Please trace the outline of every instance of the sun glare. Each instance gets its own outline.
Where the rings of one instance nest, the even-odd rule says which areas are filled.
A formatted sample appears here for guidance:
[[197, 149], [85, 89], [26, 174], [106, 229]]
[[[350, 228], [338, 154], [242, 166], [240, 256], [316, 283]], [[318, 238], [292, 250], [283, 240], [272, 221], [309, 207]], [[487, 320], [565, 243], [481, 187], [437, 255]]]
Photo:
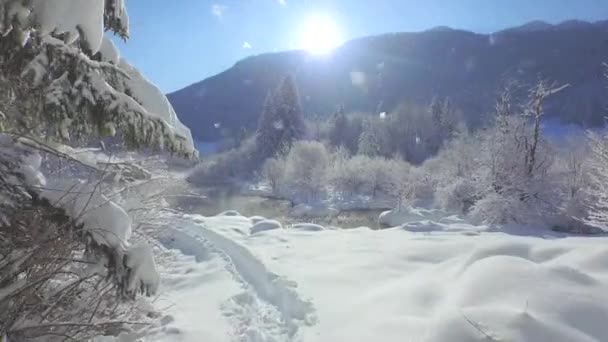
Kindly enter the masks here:
[[341, 43], [341, 39], [338, 27], [334, 21], [329, 16], [317, 14], [310, 17], [305, 21], [301, 34], [301, 46], [310, 53], [317, 55], [326, 54], [330, 52]]

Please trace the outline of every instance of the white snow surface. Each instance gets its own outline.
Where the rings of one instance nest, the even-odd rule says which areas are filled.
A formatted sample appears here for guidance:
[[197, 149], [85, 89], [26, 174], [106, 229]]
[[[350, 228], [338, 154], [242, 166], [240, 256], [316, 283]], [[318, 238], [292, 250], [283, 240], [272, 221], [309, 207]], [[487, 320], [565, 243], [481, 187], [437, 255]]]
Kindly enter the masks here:
[[412, 222], [431, 219], [438, 219], [442, 218], [445, 214], [439, 210], [432, 210], [417, 208], [406, 207], [399, 209], [394, 209], [381, 213], [379, 217], [378, 221], [381, 225], [393, 227]]
[[69, 44], [75, 41], [79, 36], [78, 28], [80, 28], [91, 48], [93, 52], [97, 52], [102, 44], [104, 30], [103, 26], [104, 0], [33, 0], [32, 5], [32, 11], [36, 21], [40, 26], [40, 34], [43, 36], [53, 33], [68, 33], [70, 37], [67, 42]]
[[79, 223], [84, 224], [84, 229], [91, 233], [92, 236], [98, 244], [121, 249], [126, 247], [131, 236], [131, 219], [124, 209], [100, 193], [94, 184], [87, 183], [79, 180], [52, 180], [48, 179], [45, 188], [41, 191], [40, 195], [48, 200], [54, 205], [64, 209], [68, 215]]
[[[185, 236], [170, 246], [178, 256], [179, 268], [174, 264], [161, 266], [163, 305], [171, 304], [168, 313], [174, 319], [149, 338], [154, 341], [276, 341], [400, 341], [451, 342], [455, 341], [594, 342], [608, 341], [608, 237], [573, 237], [540, 230], [521, 230], [539, 235], [520, 235], [489, 231], [485, 226], [473, 226], [456, 217], [411, 221], [400, 227], [376, 231], [365, 228], [315, 231], [297, 229], [271, 230], [259, 235], [250, 235], [253, 226], [252, 219], [240, 216], [215, 216], [181, 215], [173, 218], [173, 234]], [[189, 255], [194, 249], [201, 257], [197, 262]]]
[[151, 246], [143, 241], [141, 241], [136, 244], [130, 246], [126, 252], [125, 259], [125, 265], [131, 269], [127, 286], [130, 291], [134, 291], [139, 287], [149, 283], [148, 293], [156, 293], [160, 281], [160, 277], [155, 264], [153, 252]]
[[251, 234], [255, 234], [264, 231], [279, 229], [283, 229], [281, 223], [275, 220], [262, 220], [262, 221], [255, 223], [251, 228]]
[[111, 63], [117, 65], [120, 61], [120, 53], [117, 47], [112, 40], [107, 37], [104, 37], [100, 47], [101, 60], [105, 62]]

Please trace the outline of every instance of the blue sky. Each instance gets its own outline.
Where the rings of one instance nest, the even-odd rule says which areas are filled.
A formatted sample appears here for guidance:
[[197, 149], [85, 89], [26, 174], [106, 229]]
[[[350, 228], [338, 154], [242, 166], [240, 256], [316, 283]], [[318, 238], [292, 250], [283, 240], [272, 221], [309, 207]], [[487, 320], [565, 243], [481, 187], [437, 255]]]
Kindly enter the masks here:
[[487, 33], [535, 20], [542, 20], [555, 23], [570, 19], [578, 19], [592, 21], [608, 19], [608, 0], [210, 0], [127, 0], [131, 23], [131, 38], [127, 44], [119, 44], [122, 54], [165, 92], [176, 90], [225, 70], [241, 59], [254, 54], [292, 49], [301, 47], [301, 33], [308, 18], [319, 14], [331, 18], [340, 32], [340, 37], [345, 40], [363, 36], [391, 32], [418, 31], [437, 26], [447, 26], [479, 32]]

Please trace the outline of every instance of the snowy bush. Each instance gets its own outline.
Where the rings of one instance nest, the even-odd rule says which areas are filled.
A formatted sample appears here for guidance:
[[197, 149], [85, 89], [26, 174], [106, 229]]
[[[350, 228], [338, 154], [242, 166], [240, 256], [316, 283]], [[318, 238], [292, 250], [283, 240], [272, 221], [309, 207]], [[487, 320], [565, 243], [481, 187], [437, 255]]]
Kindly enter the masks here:
[[363, 193], [371, 193], [368, 180], [368, 173], [371, 168], [372, 159], [366, 156], [357, 155], [349, 159], [339, 161], [339, 162], [332, 166], [329, 182], [332, 185], [333, 189], [344, 196], [348, 196]]
[[512, 195], [504, 195], [494, 192], [488, 194], [473, 204], [470, 211], [469, 216], [472, 222], [478, 224], [499, 224], [514, 223], [525, 224], [538, 222], [532, 221], [536, 218], [529, 205], [520, 198]]
[[295, 197], [299, 197], [303, 196], [312, 201], [316, 200], [321, 193], [325, 188], [329, 163], [329, 155], [325, 147], [322, 143], [311, 141], [302, 141], [295, 144], [285, 159], [285, 170], [284, 179], [290, 191], [295, 193]]
[[476, 202], [479, 196], [477, 185], [472, 180], [464, 178], [454, 179], [453, 182], [438, 188], [435, 194], [435, 202], [438, 207], [444, 210], [461, 214], [466, 214]]
[[257, 147], [254, 139], [247, 139], [240, 147], [214, 156], [200, 163], [191, 171], [187, 178], [190, 182], [202, 184], [211, 183], [219, 181], [223, 182], [233, 180], [236, 178], [243, 178], [245, 179], [252, 178], [260, 167], [262, 160], [258, 159]]
[[262, 167], [261, 174], [262, 180], [266, 181], [270, 186], [274, 194], [279, 194], [284, 180], [285, 172], [285, 161], [280, 159], [273, 158], [266, 161]]
[[591, 226], [599, 228], [605, 231], [608, 230], [608, 136], [591, 133], [589, 134], [590, 152], [590, 156], [588, 162], [588, 187], [584, 190], [584, 194], [576, 194], [582, 196], [587, 195], [584, 199], [584, 205], [586, 217], [584, 221]]
[[384, 167], [387, 169], [388, 173], [386, 176], [383, 186], [383, 193], [394, 196], [397, 200], [396, 207], [398, 211], [405, 206], [409, 206], [413, 204], [417, 194], [417, 190], [420, 184], [419, 173], [406, 162], [399, 158], [395, 158], [395, 159], [388, 161]]

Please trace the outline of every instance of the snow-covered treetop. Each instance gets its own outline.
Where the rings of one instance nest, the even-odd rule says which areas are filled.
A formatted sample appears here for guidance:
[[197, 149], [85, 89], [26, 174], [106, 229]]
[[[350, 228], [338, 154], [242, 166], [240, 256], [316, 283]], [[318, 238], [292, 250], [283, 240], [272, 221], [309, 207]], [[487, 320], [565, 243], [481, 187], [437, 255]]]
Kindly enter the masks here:
[[5, 36], [12, 30], [19, 30], [24, 32], [24, 42], [28, 39], [30, 30], [39, 36], [56, 35], [62, 35], [66, 44], [73, 44], [77, 39], [94, 53], [98, 51], [102, 44], [104, 29], [110, 30], [124, 38], [128, 37], [128, 15], [123, 0], [17, 0], [0, 0], [0, 13], [4, 20], [0, 22], [0, 29]]
[[[19, 108], [19, 113], [32, 113], [31, 108], [35, 107], [38, 112], [25, 128], [31, 133], [34, 124], [41, 126], [38, 131], [48, 137], [56, 137], [63, 140], [72, 140], [93, 133], [109, 136], [120, 134], [121, 138], [132, 145], [157, 147], [188, 156], [196, 155], [189, 129], [181, 123], [172, 107], [160, 89], [143, 77], [139, 71], [121, 58], [117, 48], [104, 34], [104, 30], [110, 31], [124, 39], [128, 38], [128, 15], [123, 0], [0, 0], [0, 30], [3, 55], [0, 61], [6, 68], [3, 78], [10, 80], [6, 84], [22, 84], [17, 80], [22, 78], [28, 82], [25, 98], [21, 102], [31, 102], [36, 92], [42, 93], [42, 100], [26, 108]], [[11, 51], [24, 50], [16, 57]]]

